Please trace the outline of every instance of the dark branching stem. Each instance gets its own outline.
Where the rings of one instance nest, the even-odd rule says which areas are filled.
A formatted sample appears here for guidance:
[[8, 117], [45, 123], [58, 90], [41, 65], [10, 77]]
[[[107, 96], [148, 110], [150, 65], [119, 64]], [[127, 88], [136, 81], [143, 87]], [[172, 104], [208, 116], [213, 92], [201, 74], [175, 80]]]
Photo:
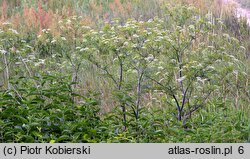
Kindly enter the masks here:
[[[120, 58], [117, 54], [118, 57], [120, 69], [120, 70], [119, 74], [120, 72], [119, 79], [118, 90], [120, 91], [122, 89], [123, 77], [123, 62], [121, 58], [121, 56]], [[126, 124], [126, 108], [125, 104], [121, 104], [121, 106], [123, 114], [123, 120], [125, 124]], [[126, 130], [126, 125], [124, 126], [124, 130]]]
[[210, 91], [204, 98], [202, 103], [198, 104], [198, 100], [194, 105], [195, 105], [194, 108], [193, 108], [186, 113], [185, 113], [184, 117], [182, 121], [183, 125], [185, 125], [186, 119], [190, 117], [191, 117], [192, 113], [196, 111], [203, 106], [206, 101], [209, 97], [213, 91]]
[[143, 69], [140, 73], [140, 70], [138, 70], [138, 74], [137, 89], [137, 93], [136, 108], [136, 121], [138, 121], [139, 117], [139, 108], [141, 97], [141, 84], [143, 79], [144, 71]]
[[92, 60], [90, 56], [88, 59], [88, 60], [98, 68], [101, 70], [103, 70], [112, 81], [113, 81], [117, 88], [119, 87], [119, 83], [117, 81], [109, 71], [106, 67], [102, 67], [102, 66], [98, 64], [98, 62]]
[[154, 82], [163, 88], [163, 90], [166, 94], [170, 93], [170, 94], [173, 98], [176, 104], [176, 106], [179, 112], [181, 109], [181, 107], [176, 96], [173, 91], [171, 87], [169, 87], [169, 88], [165, 86], [161, 83], [149, 76], [146, 76], [146, 77]]
[[184, 91], [182, 99], [182, 103], [181, 107], [179, 111], [178, 117], [178, 121], [181, 121], [182, 120], [182, 116], [183, 110], [185, 106], [186, 101], [188, 94], [189, 89], [191, 85], [191, 81], [188, 86]]
[[[122, 58], [119, 55], [118, 57], [118, 53], [115, 54], [117, 55], [119, 62], [119, 80], [115, 79], [114, 75], [111, 74], [107, 68], [102, 66], [97, 62], [92, 59], [94, 58], [88, 57], [88, 60], [98, 68], [106, 73], [106, 74], [114, 83], [116, 88], [120, 91], [122, 90], [123, 78], [123, 72], [124, 66]], [[125, 104], [121, 104], [121, 107], [123, 115], [123, 122], [125, 123], [127, 122], [126, 117], [126, 108]], [[124, 126], [124, 130], [126, 130], [126, 126]]]
[[178, 112], [178, 121], [181, 121], [182, 119], [182, 115], [186, 100], [188, 95], [188, 91], [191, 85], [191, 81], [190, 83], [184, 92], [181, 105], [180, 104], [178, 101], [178, 100], [172, 89], [165, 86], [161, 83], [154, 79], [148, 76], [145, 76], [154, 82], [159, 85], [163, 88], [164, 88], [165, 93], [170, 93], [174, 100], [176, 104]]
[[[179, 78], [181, 79], [183, 77], [182, 73], [182, 69], [183, 55], [184, 51], [190, 46], [192, 45], [192, 41], [196, 38], [192, 37], [190, 40], [182, 49], [181, 47], [180, 40], [178, 36], [178, 48], [179, 49], [175, 48], [174, 49], [176, 53], [176, 56], [179, 67]], [[181, 107], [177, 107], [179, 108], [178, 111], [178, 121], [181, 121], [182, 119], [182, 115], [186, 100], [187, 94], [189, 87], [191, 84], [191, 82], [190, 82], [188, 87], [185, 90], [184, 85], [182, 80], [180, 80], [180, 84], [182, 95], [183, 96], [182, 99], [182, 103]]]

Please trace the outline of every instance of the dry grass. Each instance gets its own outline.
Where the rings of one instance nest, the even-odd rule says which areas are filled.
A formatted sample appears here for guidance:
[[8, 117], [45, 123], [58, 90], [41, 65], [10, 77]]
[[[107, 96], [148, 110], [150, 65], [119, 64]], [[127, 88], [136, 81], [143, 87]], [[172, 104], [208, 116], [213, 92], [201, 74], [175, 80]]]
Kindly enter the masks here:
[[79, 1], [71, 0], [64, 0], [60, 1], [52, 0], [38, 0], [37, 3], [33, 3], [32, 1], [25, 3], [19, 0], [8, 1], [4, 0], [0, 0], [1, 8], [1, 22], [9, 21], [13, 24], [15, 28], [24, 33], [28, 33], [32, 32], [36, 34], [40, 33], [42, 29], [47, 28], [56, 31], [55, 27], [56, 28], [61, 27], [57, 22], [70, 16], [74, 15], [83, 16], [82, 20], [86, 25], [97, 26], [101, 23], [106, 22], [111, 22], [114, 18], [118, 18], [124, 21], [129, 18], [134, 18], [138, 20], [146, 20], [156, 16], [161, 17], [164, 13], [164, 7], [166, 4], [175, 5], [179, 3], [183, 3], [197, 7], [200, 13], [204, 15], [210, 12], [212, 12], [215, 17], [225, 19], [231, 23], [235, 22], [230, 18], [235, 16], [233, 16], [235, 9], [233, 5], [222, 5], [222, 0], [173, 0], [169, 1], [159, 0], [131, 0], [123, 1], [119, 0], [107, 1], [102, 0], [100, 1], [78, 0]]

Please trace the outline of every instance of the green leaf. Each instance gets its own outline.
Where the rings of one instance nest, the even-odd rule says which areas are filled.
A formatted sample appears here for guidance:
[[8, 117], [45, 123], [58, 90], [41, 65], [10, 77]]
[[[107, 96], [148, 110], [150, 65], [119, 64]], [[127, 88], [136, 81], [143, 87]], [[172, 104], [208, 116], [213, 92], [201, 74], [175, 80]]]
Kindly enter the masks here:
[[55, 141], [59, 142], [63, 141], [63, 142], [71, 140], [71, 138], [67, 135], [63, 135], [61, 136]]

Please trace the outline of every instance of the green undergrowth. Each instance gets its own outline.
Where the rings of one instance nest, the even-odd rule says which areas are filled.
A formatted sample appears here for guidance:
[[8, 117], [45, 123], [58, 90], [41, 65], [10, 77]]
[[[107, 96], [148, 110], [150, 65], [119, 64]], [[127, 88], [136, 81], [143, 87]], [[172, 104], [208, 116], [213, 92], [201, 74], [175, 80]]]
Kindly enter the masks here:
[[[15, 91], [2, 90], [0, 93], [0, 114], [0, 139], [1, 143], [8, 142], [23, 143], [21, 142], [36, 143], [61, 142], [71, 142], [75, 143], [84, 142], [89, 142], [93, 143], [98, 142], [117, 142], [134, 143], [138, 142], [142, 143], [155, 142], [159, 143], [164, 142], [220, 142], [250, 142], [250, 124], [249, 119], [243, 111], [228, 110], [218, 105], [210, 105], [208, 109], [202, 109], [187, 122], [184, 128], [182, 123], [177, 121], [171, 110], [153, 109], [147, 109], [145, 108], [140, 110], [141, 117], [138, 121], [134, 121], [132, 113], [127, 112], [129, 121], [125, 130], [124, 125], [119, 119], [122, 115], [120, 109], [115, 109], [111, 112], [99, 117], [99, 105], [92, 94], [87, 97], [82, 97], [76, 94], [72, 93], [71, 87], [71, 83], [67, 82], [66, 77], [61, 78], [46, 75], [44, 76], [27, 79], [28, 78], [21, 78], [16, 81], [12, 81], [16, 87]], [[81, 103], [75, 104], [73, 101], [75, 97], [81, 98]], [[14, 95], [18, 92], [17, 96]]]

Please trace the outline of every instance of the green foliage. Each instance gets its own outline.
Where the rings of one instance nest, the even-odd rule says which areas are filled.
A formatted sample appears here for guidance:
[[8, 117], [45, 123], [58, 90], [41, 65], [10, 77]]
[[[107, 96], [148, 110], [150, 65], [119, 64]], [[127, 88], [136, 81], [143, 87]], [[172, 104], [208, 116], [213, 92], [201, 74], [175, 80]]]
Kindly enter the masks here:
[[[169, 112], [156, 109], [142, 110], [140, 119], [139, 119], [138, 123], [130, 123], [127, 127], [127, 131], [122, 131], [122, 126], [117, 120], [117, 113], [110, 114], [104, 119], [106, 126], [100, 127], [101, 134], [103, 135], [102, 142], [138, 142], [143, 143], [154, 142], [158, 143], [165, 142], [169, 143], [184, 142], [184, 143], [191, 142], [195, 143], [210, 142], [222, 143], [223, 142], [249, 142], [249, 120], [247, 116], [243, 112], [239, 111], [234, 112], [232, 111], [226, 111], [220, 108], [215, 111], [202, 110], [191, 119], [193, 120], [187, 122], [188, 128], [183, 128], [182, 123], [178, 122], [173, 115]], [[214, 106], [210, 105], [209, 108], [214, 108]]]
[[[72, 92], [70, 84], [65, 76], [60, 78], [53, 76], [46, 75], [42, 76], [30, 78], [20, 78], [12, 81], [14, 89], [10, 91], [8, 90], [1, 91], [0, 98], [1, 111], [0, 116], [1, 125], [0, 130], [1, 138], [1, 142], [49, 142], [53, 140], [56, 142], [97, 142], [96, 136], [97, 138], [96, 127], [99, 125], [100, 119], [97, 114], [99, 110], [97, 101], [93, 99], [79, 96], [79, 95]], [[73, 97], [78, 96], [83, 103], [76, 105], [73, 101]]]
[[[82, 25], [81, 21], [82, 17], [72, 16], [60, 21], [60, 35], [54, 35], [49, 29], [45, 29], [36, 37], [20, 34], [7, 23], [1, 26], [0, 35], [0, 55], [1, 61], [0, 65], [1, 79], [3, 84], [0, 89], [0, 138], [1, 142], [110, 142], [207, 142], [249, 142], [250, 136], [249, 108], [250, 98], [250, 78], [249, 61], [244, 43], [224, 30], [226, 28], [219, 18], [214, 22], [211, 14], [200, 15], [196, 8], [182, 4], [170, 5], [164, 6], [166, 13], [162, 18], [155, 17], [151, 19], [142, 21], [129, 19], [125, 22], [113, 19], [114, 20], [97, 29]], [[114, 108], [109, 113], [103, 108], [105, 104]], [[242, 25], [241, 30], [246, 33], [247, 27]]]

